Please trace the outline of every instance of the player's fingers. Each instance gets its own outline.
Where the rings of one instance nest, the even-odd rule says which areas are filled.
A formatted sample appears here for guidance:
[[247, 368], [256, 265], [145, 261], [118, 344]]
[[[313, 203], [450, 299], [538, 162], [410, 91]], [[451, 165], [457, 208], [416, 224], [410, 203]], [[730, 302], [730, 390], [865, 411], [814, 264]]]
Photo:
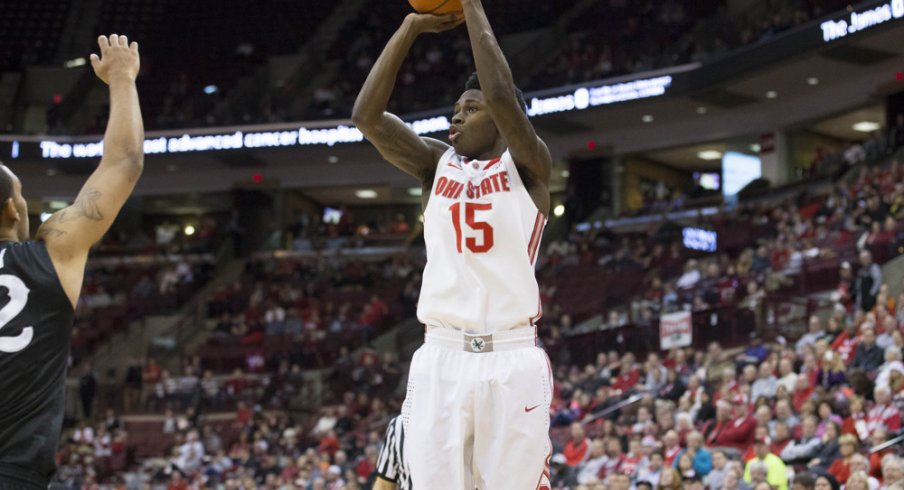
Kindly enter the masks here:
[[443, 21], [446, 22], [450, 22], [457, 18], [460, 15], [457, 13], [449, 13], [445, 14], [441, 14], [437, 16]]
[[132, 42], [131, 42], [130, 46], [129, 46], [132, 51], [136, 53], [138, 52], [138, 43], [134, 41]]
[[115, 47], [118, 45], [119, 41], [119, 35], [117, 34], [111, 34], [109, 39], [110, 45], [111, 47]]
[[128, 48], [129, 44], [128, 39], [126, 35], [122, 35], [121, 37], [120, 35], [119, 42], [120, 46]]
[[94, 68], [98, 67], [100, 63], [100, 57], [96, 54], [92, 53], [89, 58], [91, 63]]
[[98, 37], [98, 44], [100, 48], [102, 53], [110, 46], [107, 36], [102, 35]]

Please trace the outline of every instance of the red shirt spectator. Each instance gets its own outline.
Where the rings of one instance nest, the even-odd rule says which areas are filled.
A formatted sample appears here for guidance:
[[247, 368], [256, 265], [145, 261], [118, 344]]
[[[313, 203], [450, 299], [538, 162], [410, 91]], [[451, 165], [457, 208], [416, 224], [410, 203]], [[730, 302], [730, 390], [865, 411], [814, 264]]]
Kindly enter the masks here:
[[667, 466], [673, 466], [681, 452], [682, 448], [679, 443], [679, 437], [676, 431], [670, 429], [663, 437], [663, 448], [664, 464]]
[[638, 382], [640, 378], [640, 369], [634, 367], [627, 369], [623, 368], [621, 373], [617, 376], [612, 384], [612, 388], [624, 392], [632, 390]]
[[149, 359], [144, 367], [142, 371], [142, 375], [143, 379], [145, 385], [151, 385], [157, 383], [160, 379], [161, 373], [161, 369], [159, 365], [154, 359]]
[[335, 431], [330, 431], [323, 437], [322, 437], [318, 446], [318, 451], [324, 453], [328, 454], [331, 456], [335, 454], [340, 448], [340, 444], [337, 436]]
[[867, 430], [871, 434], [878, 429], [883, 429], [888, 433], [893, 434], [898, 432], [901, 427], [901, 413], [891, 401], [890, 391], [887, 388], [881, 387], [876, 389], [874, 394], [876, 401], [876, 405], [868, 412], [866, 422]]
[[578, 422], [571, 424], [571, 438], [563, 449], [563, 453], [566, 459], [566, 465], [570, 467], [576, 467], [585, 460], [589, 452], [590, 440], [585, 436], [584, 427]]
[[741, 411], [736, 418], [731, 418], [731, 404], [721, 399], [717, 405], [717, 418], [712, 428], [707, 431], [707, 445], [715, 447], [731, 447], [743, 452], [752, 444], [756, 423], [755, 419], [747, 414], [746, 405], [741, 405]]
[[252, 410], [243, 403], [245, 402], [239, 402], [237, 408], [236, 416], [234, 424], [236, 427], [243, 428], [248, 427], [251, 423], [253, 415]]
[[839, 354], [847, 366], [851, 361], [853, 361], [858, 341], [855, 334], [851, 334], [848, 329], [845, 329], [834, 341], [831, 345], [831, 349]]

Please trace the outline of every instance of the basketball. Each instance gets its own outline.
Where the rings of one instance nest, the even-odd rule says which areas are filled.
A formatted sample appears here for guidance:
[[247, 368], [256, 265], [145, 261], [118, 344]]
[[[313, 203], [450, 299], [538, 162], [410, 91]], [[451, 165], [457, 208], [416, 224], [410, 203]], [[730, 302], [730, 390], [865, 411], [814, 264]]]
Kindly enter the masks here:
[[445, 14], [457, 12], [461, 12], [463, 9], [460, 0], [409, 0], [409, 2], [415, 10], [420, 13], [439, 14]]

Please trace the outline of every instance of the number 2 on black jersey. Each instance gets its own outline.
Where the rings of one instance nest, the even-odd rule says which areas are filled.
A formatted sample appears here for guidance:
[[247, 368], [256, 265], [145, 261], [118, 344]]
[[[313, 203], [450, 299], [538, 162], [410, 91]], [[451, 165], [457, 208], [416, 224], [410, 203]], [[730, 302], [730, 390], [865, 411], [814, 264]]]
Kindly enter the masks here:
[[[19, 352], [29, 345], [33, 337], [33, 326], [25, 326], [18, 336], [2, 336], [2, 331], [8, 324], [12, 320], [20, 314], [26, 305], [30, 291], [21, 279], [11, 274], [0, 274], [0, 287], [5, 287], [8, 291], [9, 301], [0, 311], [0, 352], [11, 353]], [[4, 267], [5, 249], [0, 252], [0, 270]]]

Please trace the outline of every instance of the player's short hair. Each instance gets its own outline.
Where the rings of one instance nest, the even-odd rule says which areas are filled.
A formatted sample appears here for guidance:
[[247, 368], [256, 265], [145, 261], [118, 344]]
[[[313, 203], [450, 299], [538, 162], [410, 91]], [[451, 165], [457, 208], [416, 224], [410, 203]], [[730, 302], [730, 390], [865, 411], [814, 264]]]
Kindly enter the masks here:
[[[481, 90], [481, 88], [477, 72], [473, 72], [468, 78], [465, 83], [464, 90]], [[526, 115], [527, 113], [527, 104], [522, 91], [518, 88], [514, 87], [516, 98], [519, 103], [519, 105]]]
[[[0, 169], [0, 206], [5, 205], [8, 199], [12, 197], [13, 183], [11, 173]], [[5, 167], [5, 164], [0, 160], [0, 167]]]

